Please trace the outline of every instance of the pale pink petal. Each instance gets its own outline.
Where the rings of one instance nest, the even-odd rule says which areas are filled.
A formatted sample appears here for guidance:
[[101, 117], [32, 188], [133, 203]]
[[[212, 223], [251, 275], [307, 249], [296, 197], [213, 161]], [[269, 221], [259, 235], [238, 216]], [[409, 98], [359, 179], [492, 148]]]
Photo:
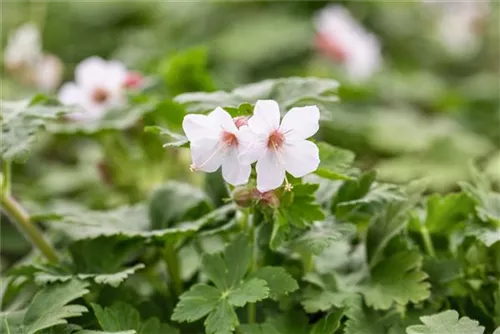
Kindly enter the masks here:
[[203, 171], [208, 172], [213, 172], [217, 170], [221, 165], [226, 154], [227, 148], [224, 148], [218, 139], [205, 138], [201, 138], [190, 142], [190, 146], [193, 164], [194, 169]]
[[289, 173], [295, 177], [302, 177], [316, 170], [320, 162], [318, 147], [310, 141], [304, 140], [296, 140], [298, 141], [285, 142], [282, 151], [282, 155], [284, 163], [284, 166]]
[[264, 138], [255, 134], [249, 126], [243, 126], [239, 128], [238, 139], [239, 158], [241, 162], [246, 164], [250, 164], [258, 160], [266, 151], [266, 142]]
[[232, 133], [236, 133], [238, 130], [232, 118], [229, 113], [222, 108], [218, 107], [210, 113], [208, 114], [208, 118], [213, 121], [213, 123], [217, 124], [219, 129], [225, 131], [231, 132]]
[[102, 85], [106, 82], [107, 78], [106, 67], [106, 61], [105, 61], [99, 57], [94, 56], [86, 59], [81, 62], [77, 66], [75, 70], [75, 80], [78, 85], [84, 87], [89, 88], [98, 86]]
[[190, 114], [186, 116], [185, 115], [182, 126], [187, 138], [191, 141], [206, 138], [219, 139], [220, 129], [218, 129], [216, 124], [206, 115], [194, 114]]
[[229, 148], [222, 164], [222, 175], [225, 181], [234, 186], [246, 184], [250, 176], [251, 168], [249, 164], [241, 164], [238, 157], [238, 152], [237, 148]]
[[74, 83], [65, 83], [60, 89], [58, 94], [58, 98], [61, 103], [65, 105], [78, 105], [82, 103], [84, 96], [83, 97], [84, 92]]
[[283, 164], [278, 156], [275, 152], [271, 150], [267, 150], [265, 154], [259, 159], [256, 165], [257, 179], [257, 189], [261, 192], [263, 192], [275, 189], [282, 185], [285, 177], [285, 170]]
[[285, 134], [286, 138], [295, 139], [305, 139], [314, 135], [319, 129], [319, 122], [320, 114], [317, 106], [307, 106], [305, 107], [295, 107], [286, 113], [282, 120], [280, 128], [281, 132]]
[[249, 119], [248, 123], [251, 128], [255, 133], [263, 135], [264, 134], [268, 134], [273, 131], [279, 128], [280, 117], [280, 113], [279, 106], [277, 102], [273, 100], [258, 100], [255, 105], [254, 111], [254, 115]]
[[108, 61], [105, 68], [107, 80], [106, 81], [107, 87], [111, 87], [109, 88], [123, 90], [126, 78], [128, 73], [126, 67], [121, 62], [115, 61]]

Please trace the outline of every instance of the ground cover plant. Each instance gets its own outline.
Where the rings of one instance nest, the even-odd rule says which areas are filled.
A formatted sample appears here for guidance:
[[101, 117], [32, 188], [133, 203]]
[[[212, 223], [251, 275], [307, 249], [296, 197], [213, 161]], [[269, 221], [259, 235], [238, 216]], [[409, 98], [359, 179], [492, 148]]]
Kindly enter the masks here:
[[[424, 60], [412, 47], [434, 50], [436, 41], [410, 41], [408, 55], [397, 46], [412, 32], [386, 32], [406, 18], [410, 25], [425, 26], [414, 10], [435, 13], [445, 9], [418, 3], [335, 6], [308, 2], [277, 4], [245, 3], [245, 10], [228, 4], [122, 4], [115, 6], [117, 21], [95, 9], [102, 5], [84, 5], [66, 15], [86, 18], [85, 23], [74, 23], [83, 43], [94, 34], [88, 19], [97, 14], [106, 44], [65, 71], [65, 84], [55, 80], [63, 62], [52, 57], [71, 58], [69, 51], [49, 37], [47, 50], [41, 43], [37, 25], [22, 26], [9, 40], [3, 58], [10, 80], [28, 89], [18, 96], [6, 82], [1, 102], [1, 289], [0, 334], [500, 334], [500, 170], [498, 148], [498, 95], [492, 75], [494, 46], [478, 46], [474, 58], [449, 59], [434, 53]], [[186, 22], [209, 20], [216, 13], [240, 18], [239, 28], [224, 28], [217, 23], [201, 32]], [[179, 30], [186, 31], [186, 40], [179, 38], [176, 52], [157, 42], [157, 31], [174, 37]], [[137, 19], [147, 29], [147, 37], [137, 41], [156, 45], [155, 50], [137, 46], [128, 39], [144, 30], [132, 32]], [[105, 59], [107, 43], [128, 56], [120, 61]], [[154, 11], [172, 16], [171, 27], [155, 19]], [[307, 43], [310, 15], [315, 12], [316, 31]], [[242, 51], [238, 40], [255, 41], [257, 49]], [[210, 45], [198, 45], [203, 36], [224, 52], [211, 54]], [[312, 40], [324, 55], [305, 56]], [[104, 36], [126, 30], [120, 45]], [[51, 3], [46, 16], [67, 8]], [[348, 10], [365, 19], [366, 27], [359, 26]], [[33, 14], [48, 9], [33, 2]], [[356, 43], [344, 41], [343, 28]], [[450, 77], [429, 71], [436, 66]], [[53, 22], [46, 19], [50, 37]], [[17, 4], [6, 8], [15, 14]], [[134, 10], [145, 6], [141, 16]], [[285, 38], [294, 31], [296, 39]]]

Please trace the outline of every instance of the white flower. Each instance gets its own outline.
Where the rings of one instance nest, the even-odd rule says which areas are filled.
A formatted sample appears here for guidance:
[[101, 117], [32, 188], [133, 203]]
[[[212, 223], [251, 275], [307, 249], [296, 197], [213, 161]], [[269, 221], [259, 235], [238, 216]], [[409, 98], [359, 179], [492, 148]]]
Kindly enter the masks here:
[[54, 91], [59, 85], [61, 81], [63, 70], [63, 65], [60, 59], [53, 55], [45, 55], [42, 59], [38, 64], [36, 68], [35, 83], [37, 87], [43, 91], [47, 92]]
[[441, 42], [449, 53], [459, 56], [471, 56], [477, 53], [481, 45], [481, 39], [479, 38], [482, 22], [485, 18], [488, 12], [489, 7], [487, 2], [462, 2], [447, 5], [440, 8], [442, 12], [440, 21], [438, 23], [438, 35]]
[[343, 64], [348, 75], [353, 81], [360, 81], [370, 78], [381, 66], [381, 57], [380, 44], [377, 39], [373, 34], [369, 33], [357, 22], [353, 18], [347, 10], [340, 6], [329, 6], [320, 11], [315, 20], [316, 29], [318, 33], [317, 42], [319, 49], [339, 62]]
[[35, 65], [39, 61], [42, 56], [42, 49], [40, 33], [37, 27], [33, 24], [24, 24], [11, 34], [9, 36], [7, 44], [4, 53], [4, 62], [6, 67], [11, 70], [16, 70], [22, 67], [30, 67]]
[[240, 156], [242, 151], [248, 150], [250, 144], [254, 136], [248, 128], [240, 118], [233, 120], [231, 116], [223, 109], [219, 107], [207, 115], [191, 114], [186, 116], [183, 121], [183, 128], [190, 143], [192, 159], [191, 169], [209, 172], [214, 172], [222, 166], [222, 174], [225, 181], [233, 185], [241, 185], [247, 183], [251, 172], [250, 163], [244, 164], [240, 162]]
[[248, 121], [249, 128], [256, 135], [251, 146], [242, 153], [242, 162], [252, 162], [257, 161], [256, 167], [257, 175], [257, 188], [261, 193], [280, 187], [286, 180], [286, 189], [292, 188], [286, 178], [286, 171], [295, 177], [301, 177], [316, 170], [320, 162], [318, 148], [313, 142], [306, 140], [317, 132], [319, 128], [319, 109], [315, 106], [297, 107], [290, 110], [283, 118], [280, 126], [280, 111], [277, 102], [272, 100], [258, 100], [255, 106], [254, 114]]
[[108, 110], [121, 105], [125, 104], [125, 88], [124, 84], [127, 76], [127, 71], [125, 67], [122, 63], [115, 61], [106, 61], [98, 57], [92, 57], [83, 61], [76, 67], [75, 74], [75, 82], [64, 84], [59, 93], [59, 100], [64, 104], [78, 106], [81, 110], [71, 114], [70, 118], [76, 120], [84, 120], [99, 119]]

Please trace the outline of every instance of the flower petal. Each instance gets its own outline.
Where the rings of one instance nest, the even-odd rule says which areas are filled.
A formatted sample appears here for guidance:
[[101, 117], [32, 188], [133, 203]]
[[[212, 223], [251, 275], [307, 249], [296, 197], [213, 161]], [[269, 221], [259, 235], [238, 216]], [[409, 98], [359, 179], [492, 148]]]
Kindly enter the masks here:
[[254, 111], [254, 115], [249, 119], [248, 123], [252, 130], [253, 131], [258, 134], [268, 134], [274, 130], [278, 129], [280, 120], [280, 113], [279, 106], [277, 102], [273, 100], [258, 100], [255, 105]]
[[222, 143], [219, 142], [219, 140], [207, 138], [191, 141], [190, 145], [193, 164], [195, 169], [207, 172], [213, 172], [217, 170], [221, 165], [226, 154], [227, 149], [222, 147]]
[[307, 106], [305, 107], [297, 107], [293, 108], [285, 114], [281, 123], [280, 130], [285, 134], [286, 138], [289, 138], [293, 140], [300, 139], [306, 139], [314, 135], [319, 129], [319, 122], [320, 114], [317, 106]]
[[265, 154], [259, 159], [256, 165], [257, 177], [257, 189], [261, 192], [263, 192], [275, 189], [281, 186], [284, 180], [285, 176], [285, 170], [283, 165], [279, 158], [275, 152], [271, 150], [267, 150]]
[[218, 139], [220, 132], [216, 125], [209, 117], [205, 115], [193, 114], [189, 114], [184, 117], [182, 126], [187, 138], [191, 141], [197, 140], [205, 138]]
[[246, 164], [250, 164], [258, 160], [267, 150], [266, 145], [266, 141], [261, 137], [257, 135], [253, 132], [249, 126], [243, 126], [239, 128], [238, 139], [239, 158], [242, 163]]
[[78, 85], [83, 87], [90, 88], [95, 88], [95, 87], [106, 83], [107, 79], [106, 66], [106, 62], [102, 58], [93, 56], [84, 60], [78, 64], [75, 70], [75, 80]]
[[127, 70], [125, 66], [121, 62], [117, 61], [108, 61], [105, 65], [104, 69], [106, 73], [107, 80], [105, 82], [107, 87], [113, 90], [123, 90], [124, 88], [125, 80], [127, 76]]
[[208, 114], [208, 118], [215, 124], [216, 124], [219, 130], [222, 130], [227, 131], [233, 133], [237, 133], [238, 130], [232, 118], [229, 113], [222, 108], [218, 107], [210, 113]]
[[238, 149], [234, 148], [230, 148], [227, 153], [222, 164], [222, 175], [225, 181], [234, 186], [246, 184], [250, 178], [251, 168], [249, 164], [241, 164], [238, 157]]
[[317, 146], [310, 141], [304, 140], [296, 140], [298, 141], [286, 142], [282, 150], [284, 165], [286, 170], [294, 177], [301, 177], [314, 171], [318, 168], [320, 162], [319, 155], [319, 150]]
[[58, 98], [61, 103], [65, 105], [78, 105], [82, 102], [83, 96], [83, 92], [76, 84], [71, 82], [72, 83], [65, 83], [60, 89], [58, 94]]

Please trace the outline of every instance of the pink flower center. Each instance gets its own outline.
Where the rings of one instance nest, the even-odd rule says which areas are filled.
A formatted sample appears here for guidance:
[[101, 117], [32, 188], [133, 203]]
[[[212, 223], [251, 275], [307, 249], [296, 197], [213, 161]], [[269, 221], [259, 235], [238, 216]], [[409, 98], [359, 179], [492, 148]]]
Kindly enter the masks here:
[[242, 126], [248, 125], [248, 117], [243, 116], [239, 116], [234, 118], [233, 119], [235, 125], [238, 129]]
[[225, 131], [222, 134], [222, 143], [223, 141], [224, 145], [229, 146], [238, 145], [238, 140], [235, 134]]
[[107, 90], [102, 88], [98, 88], [94, 90], [91, 97], [94, 102], [99, 104], [103, 103], [109, 98], [109, 94]]
[[143, 81], [143, 77], [140, 73], [134, 72], [129, 72], [126, 77], [123, 86], [126, 88], [135, 88], [139, 87], [142, 83]]
[[274, 130], [269, 136], [268, 138], [267, 147], [271, 149], [273, 149], [281, 147], [284, 141], [284, 135], [278, 130]]

